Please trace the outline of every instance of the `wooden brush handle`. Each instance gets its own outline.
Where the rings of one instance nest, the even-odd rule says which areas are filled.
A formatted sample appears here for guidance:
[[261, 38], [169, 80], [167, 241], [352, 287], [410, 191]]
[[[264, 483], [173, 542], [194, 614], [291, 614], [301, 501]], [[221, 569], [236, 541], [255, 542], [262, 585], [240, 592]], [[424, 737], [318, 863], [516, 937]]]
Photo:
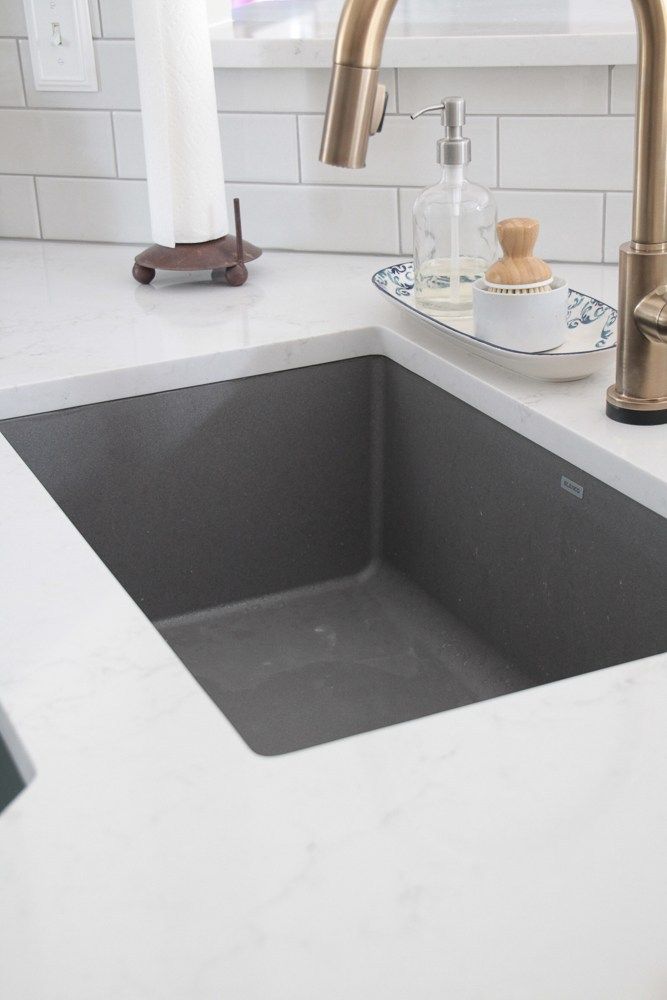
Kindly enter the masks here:
[[504, 254], [503, 259], [492, 265], [486, 273], [486, 280], [494, 284], [510, 286], [534, 283], [551, 279], [553, 273], [547, 263], [532, 255], [539, 233], [539, 221], [531, 218], [511, 218], [499, 222], [497, 226], [498, 238]]

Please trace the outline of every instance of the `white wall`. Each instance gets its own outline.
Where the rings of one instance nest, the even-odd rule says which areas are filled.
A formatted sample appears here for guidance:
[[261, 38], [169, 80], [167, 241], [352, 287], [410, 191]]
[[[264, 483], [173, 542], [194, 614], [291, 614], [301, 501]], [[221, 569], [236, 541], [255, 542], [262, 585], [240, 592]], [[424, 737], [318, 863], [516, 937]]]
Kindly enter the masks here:
[[[633, 68], [596, 66], [559, 68], [407, 69], [383, 71], [391, 96], [384, 133], [372, 140], [365, 171], [344, 171], [319, 164], [317, 154], [328, 81], [327, 70], [269, 69], [215, 71], [229, 197], [241, 196], [246, 238], [268, 248], [396, 253], [411, 253], [410, 207], [419, 188], [437, 180], [434, 143], [441, 130], [436, 115], [411, 123], [408, 113], [453, 92], [467, 97], [473, 152], [471, 176], [496, 190], [501, 215], [532, 214], [544, 223], [539, 252], [552, 259], [588, 261], [616, 260], [618, 244], [629, 237], [632, 172]], [[98, 93], [63, 94], [34, 91], [21, 0], [1, 0], [0, 19], [0, 236], [150, 243], [137, 81], [129, 0], [90, 0], [101, 89]]]

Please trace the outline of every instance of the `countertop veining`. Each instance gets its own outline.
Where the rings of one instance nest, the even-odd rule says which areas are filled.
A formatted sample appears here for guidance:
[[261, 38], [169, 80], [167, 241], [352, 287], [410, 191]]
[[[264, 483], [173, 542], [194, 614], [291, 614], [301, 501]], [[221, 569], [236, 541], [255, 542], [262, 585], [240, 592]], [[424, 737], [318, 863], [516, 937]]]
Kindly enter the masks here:
[[[663, 1000], [665, 984], [664, 898], [667, 891], [667, 737], [667, 655], [627, 664], [285, 756], [265, 759], [251, 752], [4, 440], [0, 438], [0, 559], [2, 566], [0, 698], [35, 767], [35, 779], [0, 818], [0, 995], [15, 1000], [336, 1000], [443, 1000]], [[140, 288], [129, 277], [134, 248], [9, 242], [0, 245], [0, 413], [2, 417], [380, 351], [666, 514], [667, 428], [631, 429], [605, 420], [602, 399], [612, 371], [585, 382], [554, 386], [524, 380], [439, 342], [438, 336], [392, 308], [368, 284], [380, 258], [269, 253], [253, 264], [248, 285], [236, 290], [178, 277]], [[567, 277], [603, 299], [614, 300], [616, 276], [612, 267], [567, 266]]]

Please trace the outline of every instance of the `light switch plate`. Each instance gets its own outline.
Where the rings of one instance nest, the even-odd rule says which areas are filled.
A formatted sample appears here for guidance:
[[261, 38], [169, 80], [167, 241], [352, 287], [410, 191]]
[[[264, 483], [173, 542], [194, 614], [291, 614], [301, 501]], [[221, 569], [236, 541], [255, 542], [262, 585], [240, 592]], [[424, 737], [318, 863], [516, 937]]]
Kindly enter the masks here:
[[96, 68], [88, 0], [23, 0], [25, 10], [35, 89], [46, 91], [95, 91], [99, 89]]

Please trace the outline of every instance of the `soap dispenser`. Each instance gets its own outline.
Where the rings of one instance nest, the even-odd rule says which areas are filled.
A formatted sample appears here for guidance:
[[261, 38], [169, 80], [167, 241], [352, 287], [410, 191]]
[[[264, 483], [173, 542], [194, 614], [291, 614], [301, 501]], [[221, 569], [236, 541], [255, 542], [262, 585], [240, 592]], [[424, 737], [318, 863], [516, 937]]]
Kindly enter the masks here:
[[471, 160], [471, 142], [462, 134], [465, 123], [465, 100], [460, 97], [452, 97], [412, 115], [412, 119], [435, 110], [441, 111], [445, 134], [437, 143], [437, 161], [443, 169], [440, 183], [424, 190], [417, 198], [413, 212], [415, 299], [418, 308], [442, 320], [471, 317], [473, 305], [472, 291], [474, 282], [482, 277], [496, 256], [496, 206], [490, 190], [466, 180], [466, 169]]

